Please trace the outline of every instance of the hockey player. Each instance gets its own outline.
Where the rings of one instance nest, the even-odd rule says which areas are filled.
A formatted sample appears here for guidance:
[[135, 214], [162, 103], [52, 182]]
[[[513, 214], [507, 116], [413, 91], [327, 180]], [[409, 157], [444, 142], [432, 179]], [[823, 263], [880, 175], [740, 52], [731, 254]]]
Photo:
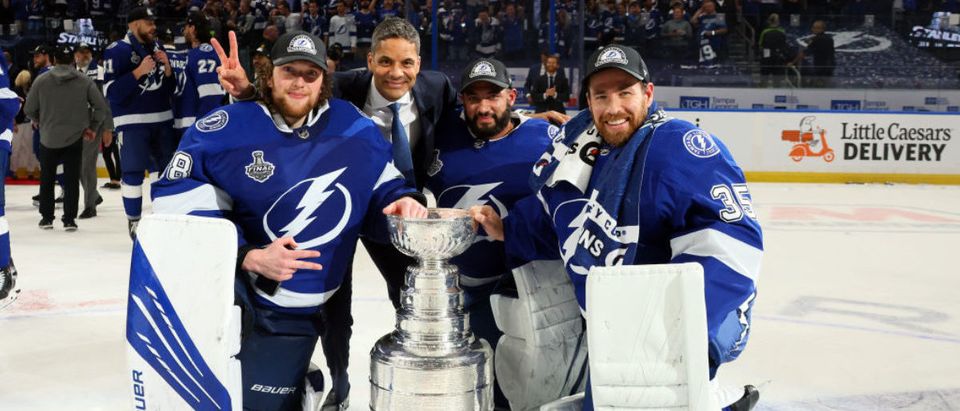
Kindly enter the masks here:
[[109, 101], [120, 146], [122, 167], [122, 191], [124, 207], [128, 220], [128, 227], [131, 237], [135, 236], [136, 225], [140, 218], [142, 207], [142, 186], [146, 170], [153, 176], [166, 166], [176, 148], [176, 142], [172, 126], [171, 98], [175, 87], [172, 68], [164, 47], [156, 41], [155, 15], [152, 9], [137, 6], [128, 15], [128, 32], [124, 38], [111, 44], [104, 53], [105, 78], [104, 93]]
[[[213, 48], [209, 43], [211, 38], [209, 25], [205, 16], [199, 12], [191, 12], [187, 19], [184, 29], [184, 36], [190, 47], [185, 70], [186, 84], [183, 97], [184, 101], [185, 118], [201, 118], [223, 104], [225, 93], [219, 83], [216, 70], [220, 63]], [[191, 124], [185, 124], [188, 128]]]
[[[4, 56], [0, 52], [0, 171], [9, 169], [9, 163], [12, 147], [11, 143], [13, 135], [14, 120], [20, 108], [20, 100], [16, 93], [9, 89], [10, 81], [9, 74], [6, 70], [8, 66]], [[5, 215], [5, 179], [0, 179], [0, 309], [14, 300], [17, 296], [16, 284], [17, 272], [11, 257], [9, 225]]]
[[[532, 119], [512, 111], [517, 94], [504, 64], [497, 60], [480, 58], [466, 67], [461, 76], [460, 96], [463, 103], [463, 112], [450, 113], [437, 127], [445, 132], [444, 138], [437, 140], [434, 163], [427, 172], [429, 176], [425, 186], [437, 196], [438, 207], [467, 208], [477, 205], [492, 205], [500, 216], [506, 217], [516, 201], [533, 193], [527, 182], [529, 170], [550, 144], [550, 136], [558, 134], [558, 128], [541, 119]], [[459, 267], [460, 285], [464, 292], [464, 307], [469, 314], [470, 328], [477, 337], [486, 339], [494, 348], [502, 334], [496, 326], [490, 304], [490, 296], [504, 274], [508, 272], [502, 242], [480, 237], [469, 249], [450, 261]], [[497, 388], [495, 398], [499, 406], [508, 405]]]
[[[386, 240], [384, 212], [425, 218], [424, 197], [406, 185], [402, 175], [393, 165], [390, 144], [384, 140], [376, 125], [347, 102], [330, 98], [332, 80], [326, 73], [326, 59], [321, 39], [299, 30], [281, 35], [271, 52], [274, 67], [271, 74], [258, 79], [258, 100], [228, 105], [197, 121], [184, 135], [181, 145], [156, 188], [155, 211], [228, 218], [236, 224], [240, 240], [238, 258], [238, 299], [255, 324], [246, 331], [238, 358], [242, 361], [244, 409], [299, 410], [304, 376], [318, 338], [320, 311], [338, 288], [349, 265], [360, 233]], [[239, 62], [235, 35], [231, 33], [231, 53], [229, 57], [214, 43], [223, 65], [219, 72], [227, 85], [247, 81]], [[262, 386], [296, 388], [270, 393], [255, 389]]]
[[[742, 171], [720, 140], [688, 122], [667, 117], [654, 102], [654, 88], [645, 65], [636, 51], [625, 46], [610, 46], [596, 51], [588, 62], [584, 85], [588, 90], [589, 108], [564, 125], [559, 137], [534, 167], [532, 180], [538, 194], [520, 201], [504, 220], [489, 206], [474, 207], [471, 211], [490, 237], [504, 241], [508, 257], [524, 261], [560, 258], [575, 289], [576, 298], [582, 310], [590, 310], [585, 304], [586, 277], [591, 267], [602, 266], [697, 262], [703, 266], [709, 343], [708, 347], [710, 379], [714, 378], [719, 365], [736, 359], [747, 342], [762, 252], [762, 235]], [[588, 388], [584, 409], [592, 409], [593, 397]], [[748, 395], [740, 402], [756, 400]]]

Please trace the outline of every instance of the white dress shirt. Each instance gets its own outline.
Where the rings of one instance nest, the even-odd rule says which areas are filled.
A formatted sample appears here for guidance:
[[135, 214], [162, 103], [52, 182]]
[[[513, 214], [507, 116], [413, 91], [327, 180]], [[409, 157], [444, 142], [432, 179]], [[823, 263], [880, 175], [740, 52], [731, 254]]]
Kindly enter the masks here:
[[389, 106], [390, 104], [399, 103], [399, 107], [400, 119], [406, 132], [411, 149], [416, 146], [420, 137], [420, 122], [417, 109], [410, 91], [402, 96], [396, 101], [390, 101], [381, 95], [373, 83], [373, 79], [371, 79], [371, 86], [363, 110], [377, 125], [386, 139], [392, 142], [392, 129], [393, 113]]

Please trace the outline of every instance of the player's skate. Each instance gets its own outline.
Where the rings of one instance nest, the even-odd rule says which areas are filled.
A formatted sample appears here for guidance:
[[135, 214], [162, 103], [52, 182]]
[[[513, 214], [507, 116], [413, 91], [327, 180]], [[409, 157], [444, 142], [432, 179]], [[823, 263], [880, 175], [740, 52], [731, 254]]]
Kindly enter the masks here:
[[746, 385], [744, 388], [744, 395], [738, 400], [726, 408], [726, 410], [733, 411], [751, 411], [759, 401], [759, 391], [753, 385]]
[[11, 259], [9, 266], [1, 270], [0, 271], [0, 309], [4, 308], [13, 302], [19, 297], [20, 289], [16, 288], [17, 271]]

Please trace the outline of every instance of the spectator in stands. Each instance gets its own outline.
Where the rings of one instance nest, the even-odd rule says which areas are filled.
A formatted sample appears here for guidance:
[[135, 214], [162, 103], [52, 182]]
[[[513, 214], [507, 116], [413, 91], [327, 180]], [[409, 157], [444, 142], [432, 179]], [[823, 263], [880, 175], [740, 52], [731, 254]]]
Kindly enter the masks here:
[[818, 20], [813, 23], [811, 30], [813, 36], [804, 50], [801, 50], [791, 64], [798, 65], [803, 62], [806, 56], [812, 56], [812, 66], [804, 66], [801, 72], [804, 80], [808, 87], [829, 87], [836, 66], [834, 42], [832, 36], [826, 33], [826, 23], [822, 20]]
[[270, 58], [268, 50], [270, 50], [266, 44], [260, 44], [252, 53], [252, 63], [255, 75], [254, 75], [255, 81], [259, 72], [260, 73], [270, 69]]
[[357, 48], [356, 55], [359, 57], [366, 56], [370, 47], [372, 39], [372, 33], [379, 22], [379, 20], [375, 12], [375, 8], [371, 2], [367, 0], [360, 1], [359, 10], [353, 13], [357, 31]]
[[479, 57], [483, 57], [492, 58], [499, 52], [502, 35], [502, 29], [499, 22], [495, 17], [491, 17], [487, 10], [480, 10], [474, 23], [474, 27], [472, 31], [473, 37], [474, 50]]
[[501, 48], [503, 56], [502, 60], [509, 63], [522, 60], [524, 56], [524, 24], [523, 17], [517, 14], [516, 6], [511, 3], [505, 5], [501, 20], [499, 19], [502, 30], [502, 46]]
[[328, 46], [335, 44], [340, 44], [344, 51], [344, 61], [352, 61], [355, 57], [357, 42], [357, 30], [353, 15], [348, 13], [348, 7], [345, 3], [341, 2], [336, 5], [337, 14], [331, 17], [329, 23], [329, 31]]
[[73, 49], [64, 44], [57, 49], [55, 57], [57, 64], [48, 74], [38, 78], [31, 90], [26, 102], [25, 113], [41, 125], [43, 139], [41, 143], [41, 182], [40, 213], [42, 217], [39, 225], [41, 229], [52, 229], [54, 216], [54, 180], [57, 163], [63, 162], [65, 199], [62, 220], [65, 231], [75, 231], [79, 194], [79, 175], [81, 167], [82, 140], [94, 139], [109, 111], [105, 100], [93, 81], [73, 67]]
[[279, 0], [274, 8], [270, 12], [271, 19], [272, 23], [280, 29], [281, 33], [285, 32], [286, 26], [286, 19], [290, 16], [290, 11], [288, 3], [284, 0]]
[[272, 50], [272, 45], [276, 42], [280, 35], [280, 31], [278, 27], [272, 24], [268, 24], [263, 30], [262, 39], [268, 50]]
[[565, 104], [570, 97], [571, 89], [569, 81], [562, 70], [560, 70], [559, 58], [555, 55], [551, 55], [546, 58], [545, 67], [545, 73], [538, 76], [530, 92], [535, 112], [540, 113], [550, 111], [565, 112]]
[[629, 3], [624, 24], [624, 42], [625, 44], [638, 49], [643, 49], [645, 42], [645, 22], [642, 14], [642, 9], [638, 1], [634, 0]]
[[308, 3], [307, 12], [304, 16], [302, 22], [302, 29], [307, 32], [317, 36], [322, 39], [325, 43], [327, 42], [328, 20], [323, 12], [318, 0], [312, 0]]
[[660, 48], [665, 55], [680, 61], [684, 61], [689, 57], [692, 45], [693, 33], [693, 27], [685, 18], [685, 11], [682, 4], [675, 3], [671, 10], [672, 14], [672, 18], [661, 25], [660, 32], [661, 41]]
[[584, 52], [588, 54], [598, 49], [600, 44], [599, 42], [602, 35], [603, 23], [599, 13], [600, 13], [596, 4], [591, 2], [586, 5], [585, 9], [583, 37], [583, 44]]
[[766, 87], [781, 87], [784, 79], [786, 64], [793, 60], [793, 56], [788, 45], [785, 30], [780, 26], [779, 15], [776, 13], [771, 13], [767, 19], [767, 26], [761, 33], [759, 39], [759, 43], [761, 54], [761, 63], [760, 72], [763, 77], [763, 82]]
[[470, 60], [470, 51], [468, 41], [473, 22], [459, 5], [453, 5], [452, 8], [442, 21], [441, 31], [442, 29], [441, 39], [447, 43], [448, 56], [447, 57], [450, 61], [459, 62]]
[[327, 49], [327, 64], [328, 68], [327, 72], [330, 74], [335, 73], [343, 56], [343, 52], [342, 48], [339, 44], [335, 44]]
[[724, 60], [726, 53], [726, 37], [728, 29], [724, 18], [716, 12], [716, 3], [712, 0], [705, 0], [701, 6], [690, 19], [691, 24], [699, 30], [699, 61], [702, 66], [713, 66]]

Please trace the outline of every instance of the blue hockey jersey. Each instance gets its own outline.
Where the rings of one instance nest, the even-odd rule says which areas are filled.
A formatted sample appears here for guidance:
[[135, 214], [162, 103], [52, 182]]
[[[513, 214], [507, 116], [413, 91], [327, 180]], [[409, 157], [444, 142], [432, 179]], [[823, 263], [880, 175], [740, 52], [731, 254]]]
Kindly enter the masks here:
[[175, 116], [175, 127], [180, 128], [186, 128], [191, 126], [196, 119], [204, 116], [222, 105], [226, 93], [220, 85], [216, 69], [221, 64], [211, 44], [204, 43], [187, 51], [183, 69], [184, 87], [179, 89], [180, 80], [178, 78], [178, 90], [177, 97], [179, 101]]
[[150, 126], [171, 121], [173, 117], [171, 106], [171, 100], [175, 87], [175, 78], [165, 78], [163, 65], [158, 62], [153, 73], [144, 76], [138, 80], [131, 73], [139, 65], [143, 58], [152, 54], [152, 50], [157, 48], [164, 50], [161, 44], [141, 45], [129, 31], [124, 38], [111, 44], [104, 53], [104, 94], [109, 102], [116, 129], [120, 131], [129, 128]]
[[186, 70], [188, 50], [167, 50], [168, 59], [171, 63], [172, 68], [175, 80], [176, 80], [171, 107], [173, 115], [173, 127], [178, 130], [182, 130], [192, 125], [196, 118], [194, 115], [185, 114], [184, 106], [192, 103], [184, 100], [190, 97], [185, 97], [184, 92], [188, 88]]
[[736, 359], [746, 343], [749, 334], [750, 310], [754, 301], [762, 254], [762, 235], [743, 174], [728, 150], [719, 139], [685, 121], [667, 118], [654, 104], [644, 124], [623, 147], [609, 147], [598, 136], [589, 112], [583, 111], [567, 123], [548, 151], [535, 166], [532, 183], [537, 189], [537, 196], [522, 199], [504, 221], [507, 253], [518, 265], [524, 261], [561, 258], [573, 283], [578, 301], [585, 311], [585, 279], [590, 267], [601, 266], [697, 262], [703, 265], [711, 368], [713, 374], [717, 365]]
[[278, 237], [293, 237], [301, 249], [319, 250], [322, 255], [310, 261], [322, 264], [323, 270], [299, 270], [271, 296], [257, 288], [257, 303], [266, 308], [292, 313], [313, 313], [337, 290], [352, 259], [359, 233], [386, 239], [382, 208], [402, 196], [416, 191], [405, 186], [405, 181], [392, 162], [391, 147], [371, 120], [346, 101], [331, 99], [327, 104], [309, 115], [303, 127], [292, 130], [280, 119], [273, 118], [262, 104], [245, 102], [228, 105], [199, 120], [185, 133], [178, 150], [153, 190], [155, 212], [228, 218], [237, 226], [240, 245], [266, 246]]
[[[437, 196], [438, 207], [465, 209], [477, 205], [490, 205], [503, 217], [507, 216], [516, 201], [533, 193], [526, 179], [531, 168], [549, 146], [551, 137], [559, 132], [558, 128], [541, 119], [533, 119], [515, 115], [515, 128], [506, 136], [493, 142], [475, 139], [460, 116], [453, 116], [438, 125], [438, 129], [447, 131], [443, 139], [438, 139], [434, 162], [428, 171], [430, 176], [425, 186]], [[508, 271], [502, 242], [492, 240], [485, 236], [478, 236], [471, 248], [450, 261], [459, 267], [461, 285], [466, 288], [483, 285], [495, 281]]]
[[10, 73], [6, 71], [7, 63], [2, 53], [0, 53], [0, 151], [4, 151], [8, 153], [12, 152], [12, 144], [14, 120], [20, 109], [20, 100], [17, 94], [10, 89]]

